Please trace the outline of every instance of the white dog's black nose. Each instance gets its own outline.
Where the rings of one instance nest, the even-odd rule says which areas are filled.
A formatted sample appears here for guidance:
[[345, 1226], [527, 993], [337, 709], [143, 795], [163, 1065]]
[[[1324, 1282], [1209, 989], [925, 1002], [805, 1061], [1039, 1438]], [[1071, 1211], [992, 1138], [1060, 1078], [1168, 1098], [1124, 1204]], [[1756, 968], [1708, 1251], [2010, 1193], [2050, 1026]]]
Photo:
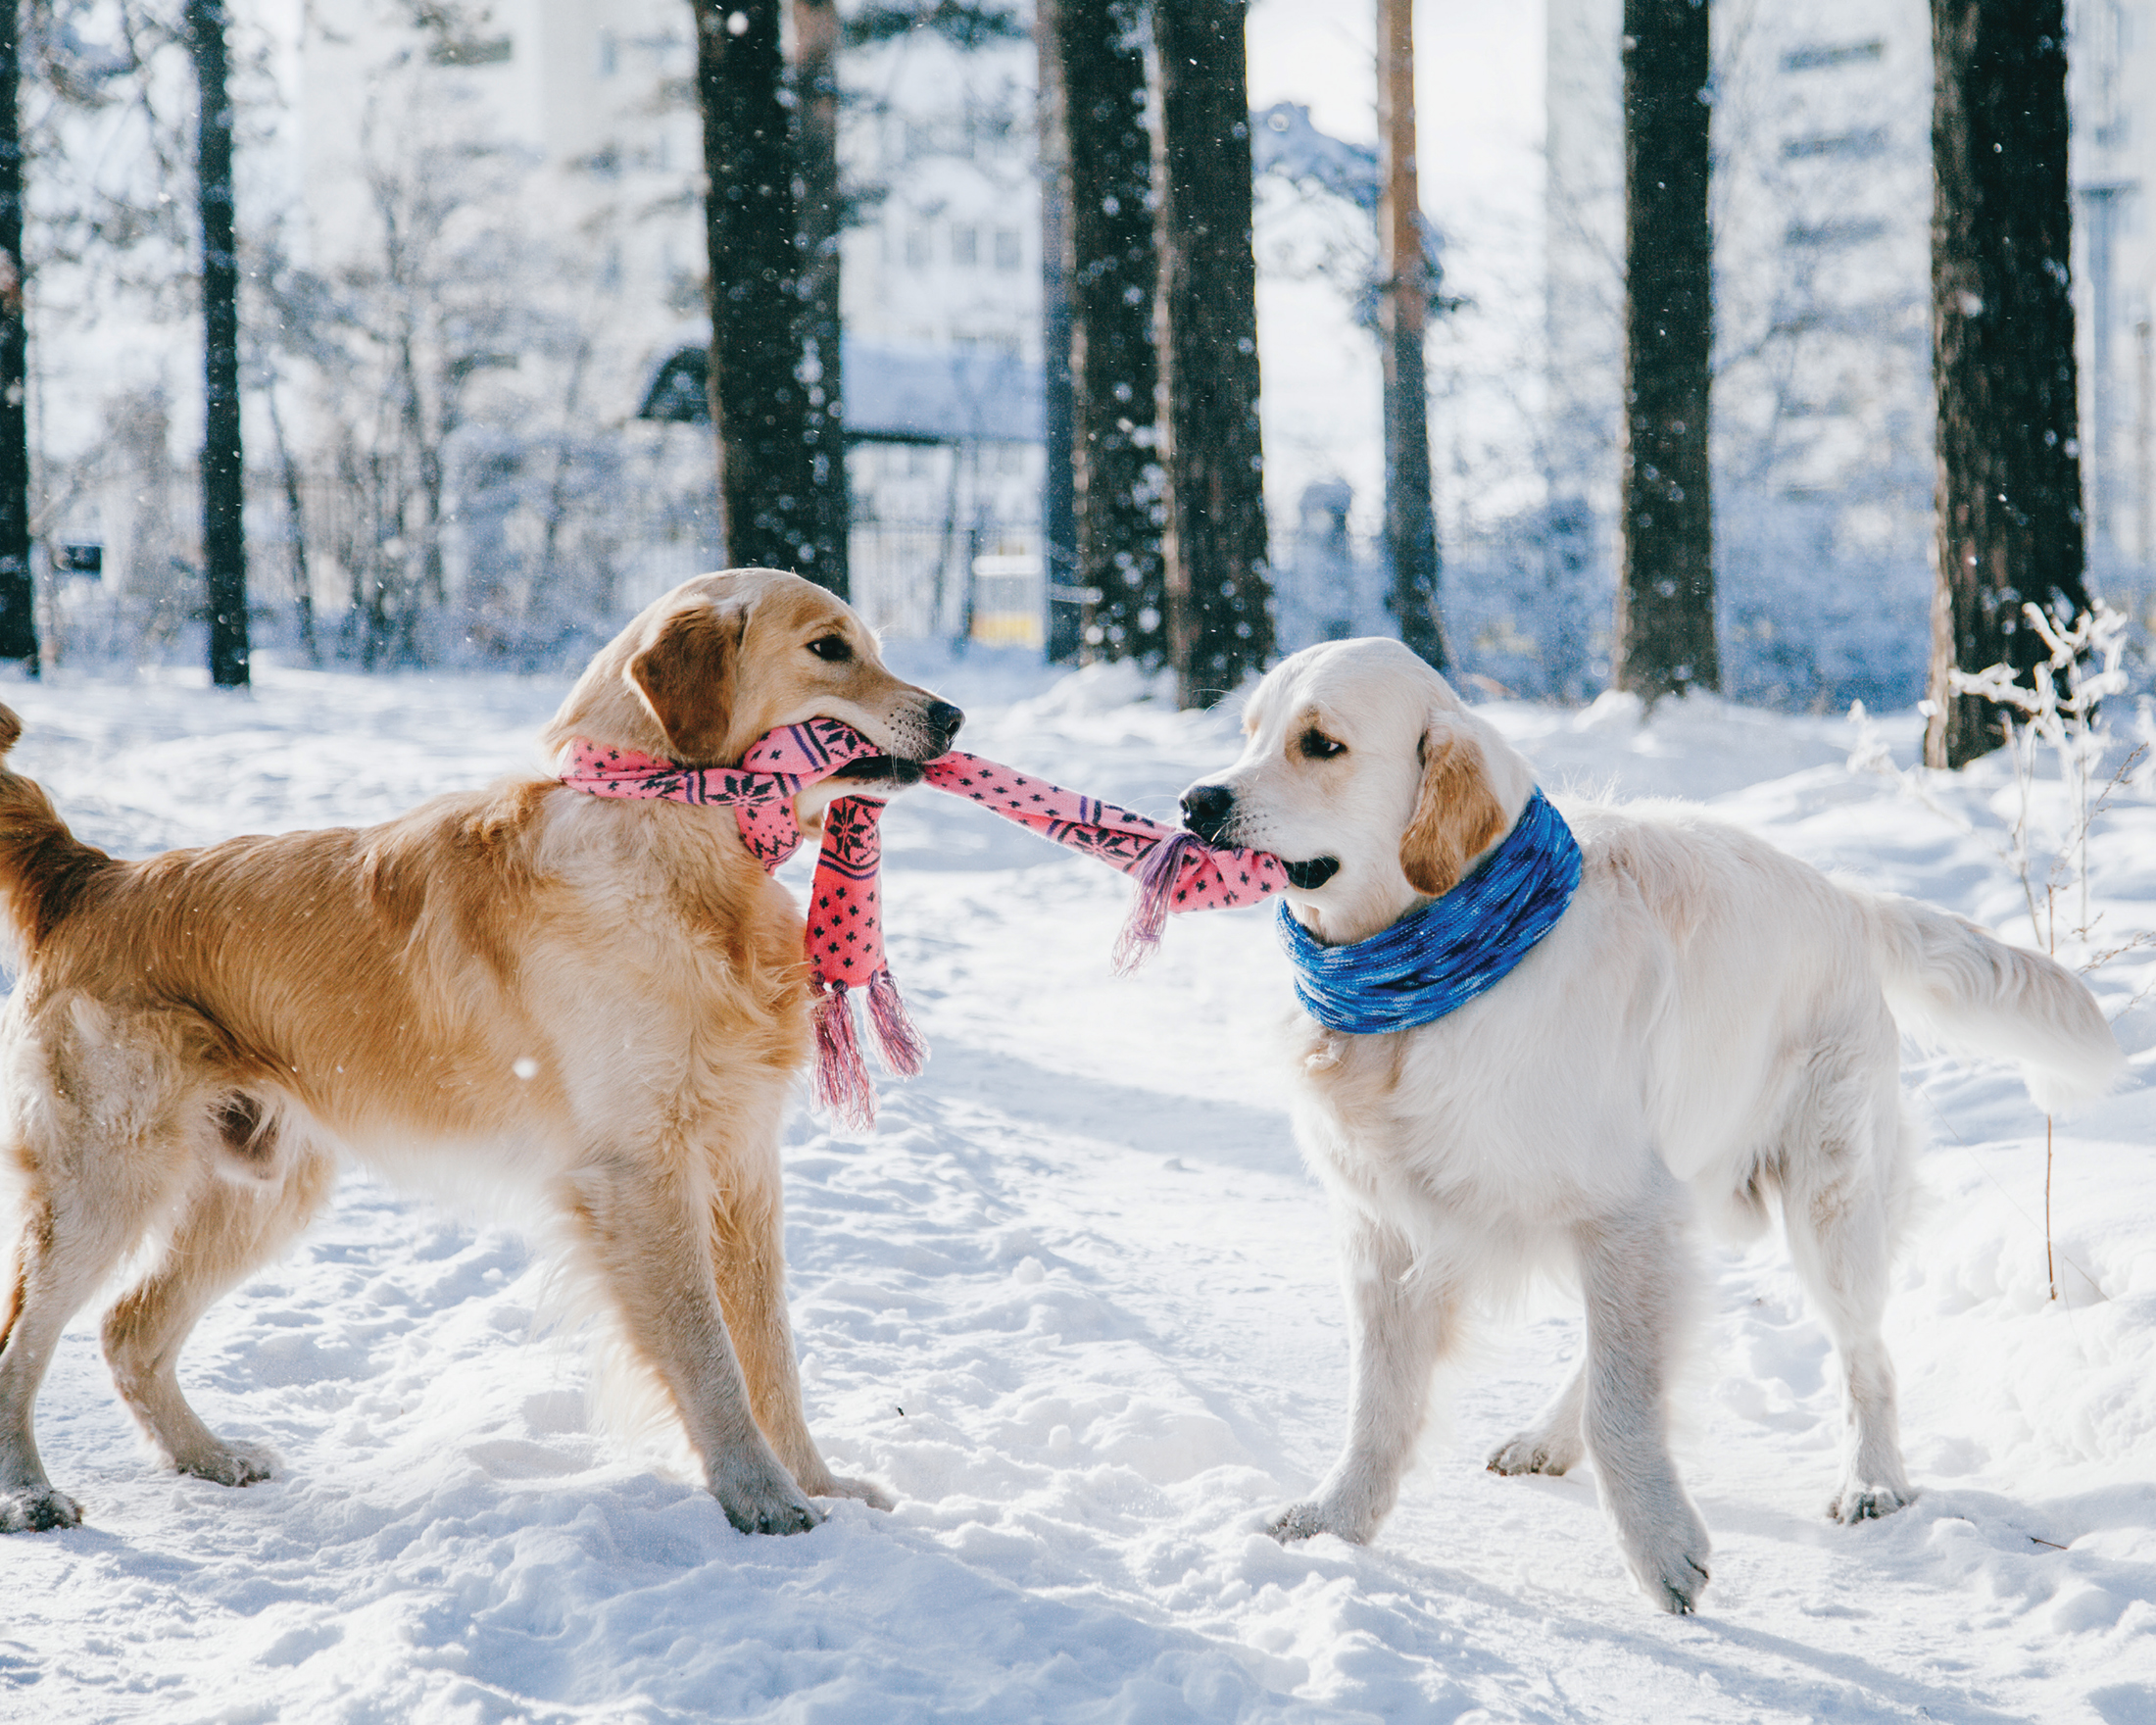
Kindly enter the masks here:
[[930, 705], [925, 715], [928, 724], [942, 735], [946, 753], [963, 723], [965, 715], [961, 710], [949, 702], [937, 701]]
[[1185, 827], [1206, 843], [1215, 842], [1233, 812], [1234, 794], [1226, 785], [1195, 785], [1180, 798]]

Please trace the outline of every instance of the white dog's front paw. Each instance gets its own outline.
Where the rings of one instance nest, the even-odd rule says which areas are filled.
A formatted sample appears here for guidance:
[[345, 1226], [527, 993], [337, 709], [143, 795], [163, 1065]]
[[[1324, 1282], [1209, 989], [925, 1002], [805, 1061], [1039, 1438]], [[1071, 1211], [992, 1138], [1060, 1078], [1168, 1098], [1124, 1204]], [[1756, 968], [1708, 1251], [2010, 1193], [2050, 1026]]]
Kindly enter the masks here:
[[1487, 1458], [1487, 1469], [1497, 1474], [1511, 1476], [1534, 1473], [1560, 1476], [1568, 1472], [1583, 1457], [1584, 1446], [1576, 1433], [1564, 1438], [1543, 1431], [1528, 1431], [1517, 1434], [1494, 1449]]
[[1308, 1539], [1321, 1534], [1331, 1534], [1354, 1544], [1365, 1544], [1374, 1530], [1375, 1518], [1347, 1514], [1324, 1501], [1293, 1504], [1274, 1515], [1267, 1523], [1267, 1531], [1283, 1545]]
[[811, 1530], [823, 1522], [825, 1516], [810, 1503], [788, 1472], [771, 1457], [740, 1457], [723, 1462], [711, 1470], [710, 1488], [732, 1525], [743, 1533], [788, 1535]]
[[1688, 1515], [1683, 1522], [1651, 1532], [1637, 1542], [1627, 1542], [1626, 1558], [1642, 1592], [1661, 1608], [1678, 1615], [1694, 1612], [1699, 1595], [1710, 1578], [1708, 1563], [1712, 1544], [1696, 1515]]
[[1854, 1479], [1845, 1482], [1828, 1505], [1828, 1516], [1837, 1523], [1851, 1524], [1865, 1520], [1882, 1518], [1905, 1506], [1913, 1500], [1914, 1493], [1909, 1487], [1860, 1482]]

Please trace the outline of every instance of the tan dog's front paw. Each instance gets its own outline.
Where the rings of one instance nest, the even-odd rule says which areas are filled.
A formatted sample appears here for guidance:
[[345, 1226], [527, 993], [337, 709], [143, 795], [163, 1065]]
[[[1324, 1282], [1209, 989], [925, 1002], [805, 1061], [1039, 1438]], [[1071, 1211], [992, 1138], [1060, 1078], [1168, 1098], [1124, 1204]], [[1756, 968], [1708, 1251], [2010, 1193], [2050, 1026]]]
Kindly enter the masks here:
[[743, 1533], [789, 1535], [812, 1530], [824, 1520], [823, 1514], [813, 1506], [786, 1471], [772, 1458], [751, 1458], [714, 1467], [710, 1488], [732, 1525]]
[[229, 1487], [243, 1487], [271, 1479], [275, 1472], [273, 1460], [264, 1453], [234, 1446], [221, 1446], [182, 1457], [176, 1455], [172, 1461], [177, 1471]]
[[47, 1487], [0, 1492], [0, 1534], [24, 1531], [35, 1532], [78, 1526], [82, 1520], [82, 1509], [75, 1501], [53, 1488]]

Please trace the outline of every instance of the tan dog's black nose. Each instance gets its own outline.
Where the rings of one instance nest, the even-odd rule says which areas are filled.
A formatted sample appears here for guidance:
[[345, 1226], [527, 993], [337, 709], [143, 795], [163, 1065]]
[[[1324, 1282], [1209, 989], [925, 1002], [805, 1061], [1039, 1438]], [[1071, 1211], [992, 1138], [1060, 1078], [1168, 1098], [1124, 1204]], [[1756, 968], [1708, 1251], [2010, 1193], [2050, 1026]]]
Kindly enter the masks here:
[[928, 724], [943, 735], [943, 750], [947, 752], [965, 719], [962, 710], [948, 702], [937, 701], [927, 709], [925, 716]]
[[1228, 787], [1216, 784], [1195, 786], [1183, 795], [1181, 802], [1186, 828], [1208, 844], [1215, 841], [1233, 812], [1234, 794]]

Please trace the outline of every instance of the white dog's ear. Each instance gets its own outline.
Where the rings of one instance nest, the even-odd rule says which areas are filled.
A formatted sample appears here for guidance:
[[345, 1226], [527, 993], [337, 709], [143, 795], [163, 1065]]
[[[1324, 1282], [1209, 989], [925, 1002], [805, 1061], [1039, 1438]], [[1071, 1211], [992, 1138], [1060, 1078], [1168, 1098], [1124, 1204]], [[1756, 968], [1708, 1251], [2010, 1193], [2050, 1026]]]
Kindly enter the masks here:
[[1490, 784], [1484, 755], [1477, 741], [1462, 728], [1438, 720], [1427, 728], [1419, 744], [1422, 772], [1415, 811], [1400, 840], [1400, 864], [1407, 879], [1418, 891], [1435, 896], [1446, 892], [1462, 877], [1470, 861], [1495, 841], [1505, 829], [1504, 812]]
[[702, 605], [669, 616], [651, 642], [630, 661], [626, 674], [667, 736], [671, 756], [688, 764], [716, 761], [731, 721], [738, 658], [745, 631], [747, 607], [735, 606], [722, 611]]

